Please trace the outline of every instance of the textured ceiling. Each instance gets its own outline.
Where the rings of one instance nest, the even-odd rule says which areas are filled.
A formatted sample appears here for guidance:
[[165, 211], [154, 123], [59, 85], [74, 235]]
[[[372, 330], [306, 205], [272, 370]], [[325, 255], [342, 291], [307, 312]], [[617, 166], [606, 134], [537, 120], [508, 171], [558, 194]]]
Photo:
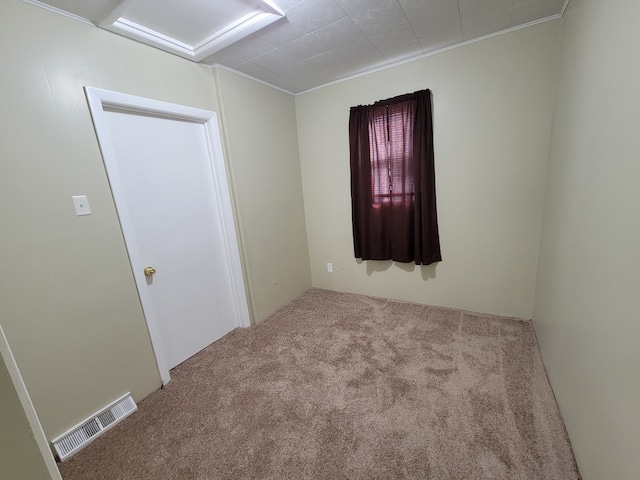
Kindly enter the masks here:
[[560, 16], [569, 0], [121, 0], [95, 0], [87, 3], [74, 0], [24, 0], [90, 22], [96, 25], [207, 65], [219, 64], [292, 93], [298, 93], [354, 75], [414, 58], [448, 47], [531, 23]]

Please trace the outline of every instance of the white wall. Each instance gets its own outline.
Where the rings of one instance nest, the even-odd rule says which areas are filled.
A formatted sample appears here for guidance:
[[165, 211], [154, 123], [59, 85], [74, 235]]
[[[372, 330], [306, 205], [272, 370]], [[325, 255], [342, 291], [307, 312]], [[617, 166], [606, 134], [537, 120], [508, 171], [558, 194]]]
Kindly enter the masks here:
[[239, 231], [243, 248], [247, 287], [250, 291], [252, 320], [258, 323], [312, 286], [306, 233], [297, 138], [295, 105], [293, 96], [218, 67], [215, 72], [229, 168], [234, 194]]
[[0, 326], [0, 478], [14, 480], [61, 480], [60, 474], [41, 427], [6, 339], [2, 326]]
[[564, 17], [558, 96], [555, 110], [541, 251], [533, 319], [547, 370], [569, 432], [580, 469], [585, 480], [613, 479], [622, 480], [640, 478], [640, 456], [640, 268], [640, 96], [637, 89], [640, 84], [640, 3], [635, 0], [608, 2], [596, 0], [572, 0]]
[[[524, 318], [531, 318], [535, 284], [551, 123], [555, 90], [557, 51], [560, 35], [560, 21], [551, 21], [450, 50], [399, 66], [299, 95], [296, 100], [305, 210], [313, 283], [315, 287], [360, 293]], [[388, 262], [359, 262], [354, 258], [352, 241], [348, 131], [349, 107], [426, 88], [432, 89], [434, 106], [434, 133], [437, 200], [443, 262], [426, 267]], [[335, 273], [327, 273], [326, 262], [333, 262]]]
[[[0, 209], [2, 224], [0, 231], [0, 318], [47, 436], [54, 437], [129, 390], [139, 400], [160, 386], [160, 380], [98, 145], [82, 87], [90, 85], [212, 110], [217, 108], [210, 69], [18, 0], [5, 0], [0, 3]], [[74, 214], [71, 195], [87, 194], [94, 214], [79, 218]]]
[[[82, 87], [88, 85], [215, 111], [224, 104], [226, 114], [221, 119], [226, 141], [225, 147], [235, 204], [244, 264], [254, 320], [260, 320], [311, 286], [303, 213], [293, 97], [230, 73], [221, 75], [223, 85], [218, 89], [212, 69], [17, 0], [3, 0], [0, 4], [0, 219], [0, 317], [46, 435], [50, 440], [129, 390], [138, 401], [160, 386], [160, 379], [91, 119]], [[93, 215], [76, 217], [70, 196], [88, 194]], [[255, 143], [246, 142], [247, 131], [254, 132]]]
[[[2, 274], [0, 278], [0, 317], [43, 426], [50, 439], [130, 389], [138, 400], [159, 386], [160, 382], [102, 161], [82, 87], [92, 85], [153, 97], [192, 102], [204, 94], [199, 106], [212, 106], [206, 69], [200, 79], [190, 77], [191, 65], [154, 53], [152, 49], [99, 30], [17, 0], [7, 0], [0, 5], [0, 56], [2, 67], [0, 78], [0, 198]], [[87, 193], [94, 214], [76, 218], [70, 196]], [[173, 94], [187, 90], [188, 95]]]

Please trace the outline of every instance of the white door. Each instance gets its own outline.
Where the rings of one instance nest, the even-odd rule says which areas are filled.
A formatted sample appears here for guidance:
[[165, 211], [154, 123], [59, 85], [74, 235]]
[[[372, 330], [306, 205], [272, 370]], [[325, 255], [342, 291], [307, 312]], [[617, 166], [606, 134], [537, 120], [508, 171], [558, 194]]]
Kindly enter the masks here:
[[[218, 130], [214, 113], [87, 88], [87, 92], [109, 178], [121, 221], [133, 269], [148, 323], [151, 318], [159, 335], [162, 348], [153, 348], [164, 357], [166, 370], [174, 367], [238, 326], [248, 326], [248, 315], [235, 234]], [[97, 116], [91, 101], [91, 94], [102, 95]], [[105, 99], [105, 95], [120, 98], [120, 105]], [[145, 267], [152, 267], [156, 272], [145, 275]], [[169, 108], [173, 109], [171, 116], [167, 115]]]

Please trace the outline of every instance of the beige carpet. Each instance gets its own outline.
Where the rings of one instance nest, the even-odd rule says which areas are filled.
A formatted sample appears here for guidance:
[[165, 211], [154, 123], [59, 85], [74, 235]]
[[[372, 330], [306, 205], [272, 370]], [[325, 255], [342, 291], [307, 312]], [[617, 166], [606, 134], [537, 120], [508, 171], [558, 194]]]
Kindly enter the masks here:
[[529, 322], [348, 294], [312, 289], [256, 327], [236, 330], [173, 370], [170, 384], [141, 402], [139, 411], [59, 467], [65, 480], [118, 479], [474, 479], [579, 479], [571, 447], [543, 366], [533, 330]]

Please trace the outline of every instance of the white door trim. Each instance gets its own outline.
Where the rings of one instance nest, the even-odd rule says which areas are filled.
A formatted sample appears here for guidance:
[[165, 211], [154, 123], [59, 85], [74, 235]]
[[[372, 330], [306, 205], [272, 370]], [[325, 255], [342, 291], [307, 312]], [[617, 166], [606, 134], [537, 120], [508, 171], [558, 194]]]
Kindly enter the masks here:
[[248, 327], [250, 323], [248, 307], [227, 177], [217, 116], [215, 112], [135, 96], [107, 90], [86, 86], [85, 91], [120, 222], [124, 236], [134, 277], [148, 328], [158, 368], [163, 384], [169, 383], [170, 376], [158, 325], [151, 301], [143, 271], [135, 266], [143, 265], [135, 237], [132, 219], [126, 203], [123, 184], [119, 172], [106, 116], [106, 111], [130, 112], [136, 114], [143, 114], [202, 124], [206, 133], [212, 178], [215, 188], [219, 212], [222, 224], [226, 257], [230, 271], [234, 303], [238, 327]]

